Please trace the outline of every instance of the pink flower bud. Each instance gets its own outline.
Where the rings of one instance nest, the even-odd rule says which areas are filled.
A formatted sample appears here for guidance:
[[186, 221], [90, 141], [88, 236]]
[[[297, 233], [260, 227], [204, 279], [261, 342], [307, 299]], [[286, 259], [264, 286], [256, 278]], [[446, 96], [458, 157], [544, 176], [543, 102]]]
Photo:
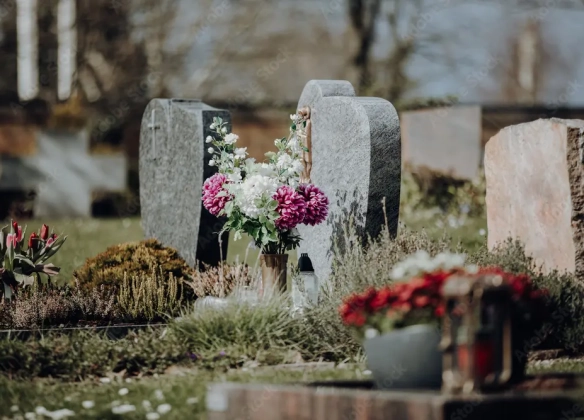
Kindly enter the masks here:
[[52, 237], [48, 239], [45, 246], [47, 248], [51, 246], [55, 241], [56, 240]]
[[31, 248], [36, 248], [36, 244], [38, 243], [38, 236], [36, 232], [32, 232], [34, 233], [31, 233], [28, 243], [28, 247]]
[[23, 237], [23, 231], [22, 226], [18, 226], [16, 233], [16, 239], [18, 242], [22, 241]]
[[45, 224], [43, 224], [41, 228], [40, 234], [40, 238], [43, 240], [47, 240], [47, 239], [49, 236], [49, 227]]
[[17, 238], [16, 234], [8, 234], [6, 238], [6, 244], [7, 248], [15, 248], [17, 244]]

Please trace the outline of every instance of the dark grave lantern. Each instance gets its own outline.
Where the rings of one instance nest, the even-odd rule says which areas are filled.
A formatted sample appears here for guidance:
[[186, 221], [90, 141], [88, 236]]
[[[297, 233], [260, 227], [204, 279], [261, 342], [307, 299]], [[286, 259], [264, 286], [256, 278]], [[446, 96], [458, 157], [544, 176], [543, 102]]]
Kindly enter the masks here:
[[459, 276], [451, 278], [445, 283], [443, 291], [446, 305], [446, 311], [443, 321], [441, 348], [443, 352], [443, 391], [448, 393], [463, 394], [502, 390], [524, 376], [524, 363], [514, 357], [514, 334], [519, 334], [519, 330], [514, 331], [514, 316], [517, 312], [510, 285], [505, 283], [501, 275], [481, 275], [477, 276]]

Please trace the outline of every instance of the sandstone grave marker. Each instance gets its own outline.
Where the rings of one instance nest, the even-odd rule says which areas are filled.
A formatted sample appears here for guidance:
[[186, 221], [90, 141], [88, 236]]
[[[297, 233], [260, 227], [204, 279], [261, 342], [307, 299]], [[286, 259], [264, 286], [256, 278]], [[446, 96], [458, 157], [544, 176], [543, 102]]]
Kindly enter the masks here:
[[368, 235], [374, 237], [378, 236], [385, 221], [382, 201], [385, 197], [390, 233], [397, 233], [399, 210], [401, 163], [400, 129], [398, 116], [392, 104], [384, 99], [369, 97], [355, 97], [355, 91], [350, 82], [335, 80], [312, 80], [306, 84], [298, 103], [298, 109], [310, 107], [312, 157], [311, 180], [326, 193], [330, 201], [329, 217], [319, 226], [298, 226], [302, 239], [297, 253], [308, 253], [313, 263], [317, 276], [323, 280], [330, 274], [335, 241], [343, 248], [343, 230], [352, 218], [360, 238], [365, 240]]
[[122, 191], [126, 188], [127, 170], [126, 158], [123, 154], [107, 155], [89, 155], [89, 134], [87, 130], [76, 131], [40, 130], [36, 132], [36, 155], [21, 157], [3, 157], [0, 161], [0, 190], [32, 190], [36, 192], [36, 196], [33, 210], [35, 217], [91, 217], [91, 208], [92, 192], [96, 190], [115, 191]]
[[487, 190], [486, 198], [488, 233], [488, 244], [491, 248], [511, 237], [521, 240], [525, 245], [526, 249], [547, 272], [557, 269], [574, 273], [578, 276], [584, 275], [584, 191], [583, 187], [584, 163], [583, 155], [584, 135], [584, 120], [565, 120], [552, 118], [506, 127], [488, 141], [485, 151], [485, 170]]
[[[169, 99], [153, 99], [147, 106], [143, 116], [140, 138], [139, 162], [142, 227], [147, 238], [155, 238], [165, 245], [175, 248], [191, 267], [200, 262], [216, 265], [221, 257], [218, 241], [218, 233], [225, 222], [211, 215], [202, 205], [201, 191], [204, 180], [213, 174], [216, 170], [207, 164], [210, 158], [205, 146], [205, 137], [211, 134], [210, 126], [214, 117], [220, 117], [230, 123], [230, 115], [228, 111], [213, 108], [197, 100]], [[222, 245], [222, 255], [224, 259], [227, 252], [227, 236], [224, 235]]]

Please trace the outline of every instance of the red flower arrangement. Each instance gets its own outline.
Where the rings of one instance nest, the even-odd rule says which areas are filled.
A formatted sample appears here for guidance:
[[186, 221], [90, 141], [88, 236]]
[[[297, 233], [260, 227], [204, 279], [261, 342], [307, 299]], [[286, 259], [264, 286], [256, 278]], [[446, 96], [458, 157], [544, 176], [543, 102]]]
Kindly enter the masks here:
[[548, 291], [535, 289], [529, 277], [525, 274], [516, 275], [505, 271], [498, 267], [480, 268], [475, 274], [471, 274], [460, 268], [449, 270], [440, 270], [424, 273], [406, 282], [398, 283], [378, 289], [370, 288], [362, 293], [349, 295], [339, 309], [343, 323], [358, 330], [363, 334], [368, 329], [373, 329], [380, 333], [387, 332], [394, 329], [419, 324], [434, 324], [438, 325], [445, 312], [445, 306], [442, 291], [443, 285], [450, 276], [457, 274], [468, 274], [476, 276], [490, 274], [502, 276], [504, 281], [512, 287], [514, 300], [525, 302], [539, 301]]

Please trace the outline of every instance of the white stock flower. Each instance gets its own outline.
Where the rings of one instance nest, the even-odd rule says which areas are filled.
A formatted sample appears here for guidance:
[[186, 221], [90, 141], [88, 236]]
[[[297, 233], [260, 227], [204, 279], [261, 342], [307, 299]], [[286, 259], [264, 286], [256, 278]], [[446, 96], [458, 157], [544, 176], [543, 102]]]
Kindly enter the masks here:
[[246, 156], [247, 152], [247, 147], [243, 147], [245, 148], [236, 148], [234, 151], [234, 158], [237, 159], [244, 159]]
[[294, 153], [295, 154], [300, 155], [303, 151], [302, 145], [301, 144], [296, 136], [293, 136], [288, 143], [288, 149]]
[[279, 154], [276, 164], [277, 168], [282, 169], [287, 169], [292, 163], [292, 159], [290, 155], [286, 154], [281, 154], [280, 156]]
[[233, 144], [239, 139], [238, 135], [231, 133], [225, 136], [224, 142], [229, 145]]
[[206, 143], [211, 143], [213, 140], [214, 139], [210, 136], [207, 136], [206, 139]]
[[209, 166], [215, 166], [215, 161], [214, 160], [210, 160], [209, 162]]
[[214, 153], [214, 149], [213, 147], [209, 147], [207, 150], [209, 154], [210, 152], [210, 154]]
[[267, 177], [271, 177], [275, 176], [276, 172], [275, 168], [271, 165], [266, 163], [263, 163], [257, 166], [257, 173], [262, 176]]
[[241, 171], [241, 169], [239, 168], [233, 168], [232, 173], [230, 173], [226, 174], [228, 180], [229, 180], [232, 182], [236, 183], [242, 180]]
[[298, 175], [302, 173], [304, 169], [304, 165], [302, 161], [298, 160], [293, 160], [289, 169], [289, 172], [294, 175]]
[[128, 394], [129, 392], [128, 388], [121, 388], [118, 392], [118, 393], [120, 396], [124, 396]]
[[247, 177], [241, 184], [239, 191], [235, 198], [235, 200], [242, 212], [247, 216], [251, 218], [256, 218], [263, 212], [257, 205], [257, 201], [263, 197], [271, 197], [277, 190], [279, 186], [277, 181], [273, 178], [267, 176], [263, 176], [259, 174], [255, 174]]
[[146, 419], [149, 420], [157, 420], [161, 417], [160, 416], [158, 413], [154, 412], [150, 412], [146, 414]]
[[299, 116], [296, 114], [292, 114], [291, 113], [290, 118], [293, 122], [296, 122], [298, 120]]
[[210, 126], [211, 129], [215, 129], [216, 125], [215, 123], [212, 123]]
[[221, 130], [222, 133], [225, 134], [227, 133], [227, 128], [225, 127], [224, 126]]

